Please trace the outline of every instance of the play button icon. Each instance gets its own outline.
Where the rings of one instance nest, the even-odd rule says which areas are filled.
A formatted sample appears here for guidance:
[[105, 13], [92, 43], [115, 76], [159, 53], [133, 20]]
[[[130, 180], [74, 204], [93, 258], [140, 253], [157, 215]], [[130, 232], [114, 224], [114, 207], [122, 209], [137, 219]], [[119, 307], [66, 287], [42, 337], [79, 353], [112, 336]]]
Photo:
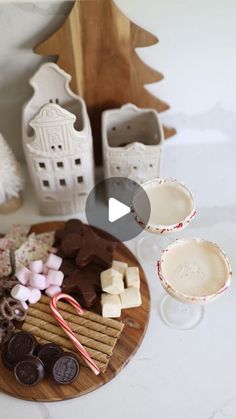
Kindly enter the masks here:
[[114, 198], [109, 198], [108, 218], [109, 222], [111, 222], [116, 221], [126, 215], [130, 213], [131, 209], [131, 208]]
[[[106, 231], [114, 238], [121, 241], [126, 241], [132, 239], [142, 232], [149, 220], [150, 214], [150, 203], [146, 193], [139, 184], [129, 178], [117, 177], [112, 177], [99, 182], [91, 191], [86, 202], [86, 216], [88, 224]], [[141, 203], [140, 208], [136, 208], [142, 220], [142, 226], [137, 222], [137, 218], [134, 209], [134, 197], [136, 196], [137, 192]]]

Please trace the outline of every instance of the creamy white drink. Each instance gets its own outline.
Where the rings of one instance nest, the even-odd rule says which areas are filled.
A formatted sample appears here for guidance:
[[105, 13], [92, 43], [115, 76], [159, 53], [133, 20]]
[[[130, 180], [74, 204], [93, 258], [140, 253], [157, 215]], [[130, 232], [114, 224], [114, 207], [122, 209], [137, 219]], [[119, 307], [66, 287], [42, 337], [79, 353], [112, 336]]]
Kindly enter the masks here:
[[216, 244], [206, 240], [200, 239], [180, 239], [171, 244], [162, 254], [159, 264], [159, 275], [167, 291], [173, 295], [180, 298], [185, 296], [193, 300], [212, 298], [226, 289], [230, 281], [231, 271], [229, 263], [224, 253]]
[[[188, 224], [195, 214], [194, 200], [190, 191], [181, 183], [173, 179], [161, 179], [157, 178], [147, 182], [142, 185], [142, 188], [146, 193], [149, 199], [151, 211], [147, 229], [154, 232], [159, 232], [170, 231], [179, 228], [183, 228]], [[135, 202], [136, 209], [140, 207], [139, 197], [138, 194], [135, 198]]]

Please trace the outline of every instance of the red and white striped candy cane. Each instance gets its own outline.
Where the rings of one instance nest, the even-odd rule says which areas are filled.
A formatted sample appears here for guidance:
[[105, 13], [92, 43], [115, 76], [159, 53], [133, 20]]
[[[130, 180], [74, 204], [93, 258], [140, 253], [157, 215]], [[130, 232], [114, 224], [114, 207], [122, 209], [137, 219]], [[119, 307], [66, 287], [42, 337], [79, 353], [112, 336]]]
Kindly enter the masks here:
[[79, 315], [83, 315], [83, 310], [80, 305], [74, 298], [67, 294], [63, 293], [59, 293], [52, 298], [50, 302], [50, 307], [54, 316], [61, 327], [68, 336], [80, 353], [92, 371], [97, 375], [101, 372], [100, 371], [99, 369], [93, 361], [88, 353], [76, 337], [60, 313], [57, 308], [57, 302], [62, 299], [66, 300], [68, 302], [74, 307], [76, 311]]

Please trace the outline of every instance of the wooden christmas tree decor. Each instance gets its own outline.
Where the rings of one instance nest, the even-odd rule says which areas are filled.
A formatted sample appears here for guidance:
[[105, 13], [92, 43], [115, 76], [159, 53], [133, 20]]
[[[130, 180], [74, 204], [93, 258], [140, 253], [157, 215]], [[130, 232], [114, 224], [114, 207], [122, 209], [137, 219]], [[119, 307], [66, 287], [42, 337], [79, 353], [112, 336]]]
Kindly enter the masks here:
[[0, 169], [0, 214], [6, 213], [6, 214], [14, 211], [19, 208], [22, 202], [21, 193], [23, 186], [23, 179], [19, 164], [16, 160], [9, 146], [1, 134], [0, 135], [0, 162], [1, 160]]
[[[136, 47], [147, 47], [155, 44], [159, 41], [155, 36], [130, 21], [118, 8], [112, 0], [76, 0], [70, 14], [62, 26], [47, 40], [34, 49], [39, 54], [58, 57], [57, 64], [72, 76], [72, 90], [85, 99], [91, 121], [95, 143], [95, 155], [98, 162], [101, 157], [101, 113], [105, 110], [119, 107], [126, 103], [132, 103], [142, 108], [154, 108], [159, 112], [166, 111], [169, 107], [166, 103], [155, 97], [146, 90], [144, 85], [157, 82], [164, 78], [162, 74], [149, 67], [140, 59], [135, 51]], [[174, 134], [175, 129], [163, 127], [166, 138]]]

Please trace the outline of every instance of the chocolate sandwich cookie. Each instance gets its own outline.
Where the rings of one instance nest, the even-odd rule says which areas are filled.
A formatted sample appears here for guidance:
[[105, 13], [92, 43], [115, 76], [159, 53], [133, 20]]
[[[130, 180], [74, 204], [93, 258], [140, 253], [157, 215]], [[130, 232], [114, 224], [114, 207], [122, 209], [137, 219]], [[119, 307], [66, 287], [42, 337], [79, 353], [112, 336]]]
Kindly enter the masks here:
[[57, 355], [50, 364], [49, 369], [50, 378], [56, 383], [59, 384], [71, 384], [77, 377], [79, 373], [79, 363], [77, 357], [73, 354], [69, 352], [64, 352], [64, 353]]
[[53, 343], [49, 343], [42, 345], [39, 349], [36, 356], [42, 361], [45, 367], [46, 371], [46, 373], [50, 364], [50, 363], [54, 357], [63, 352], [62, 348], [58, 345]]
[[42, 381], [44, 377], [44, 366], [41, 360], [35, 356], [33, 355], [25, 355], [24, 357], [20, 358], [20, 359], [17, 363], [14, 368], [14, 374], [16, 378], [19, 383], [24, 385], [29, 386], [35, 385]]
[[12, 370], [13, 370], [15, 365], [17, 361], [12, 355], [10, 355], [8, 351], [7, 344], [6, 344], [3, 349], [2, 352], [2, 360], [3, 364], [7, 369]]
[[25, 355], [29, 355], [34, 353], [37, 343], [37, 342], [35, 338], [32, 334], [25, 332], [18, 332], [11, 337], [7, 344], [7, 349], [10, 356], [15, 358], [16, 360], [20, 358]]

